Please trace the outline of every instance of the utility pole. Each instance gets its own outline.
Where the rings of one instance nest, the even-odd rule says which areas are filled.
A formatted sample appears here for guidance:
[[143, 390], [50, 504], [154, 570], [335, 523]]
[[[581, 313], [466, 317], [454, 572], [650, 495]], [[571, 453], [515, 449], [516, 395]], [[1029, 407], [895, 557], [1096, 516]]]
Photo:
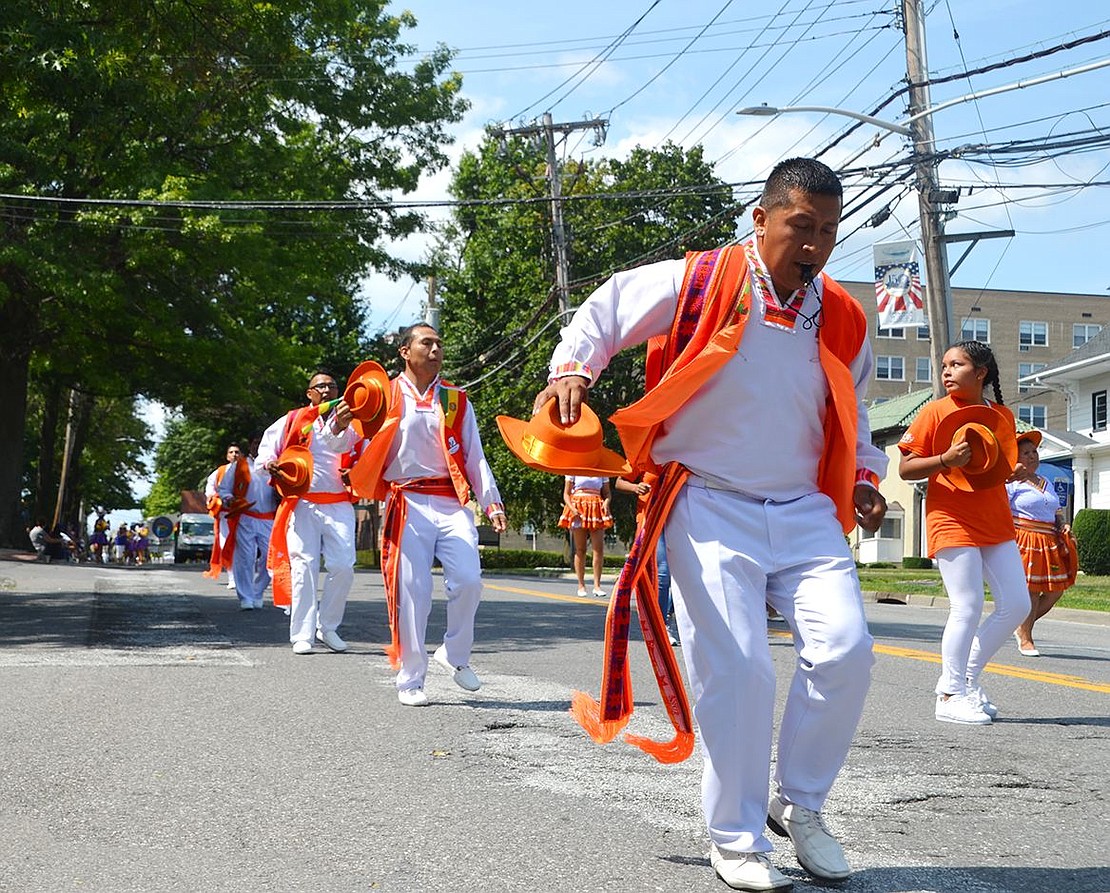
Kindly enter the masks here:
[[542, 139], [546, 147], [555, 267], [557, 297], [560, 317], [564, 319], [569, 310], [569, 264], [565, 231], [562, 212], [561, 170], [558, 163], [555, 134], [559, 134], [563, 138], [577, 130], [595, 130], [595, 144], [600, 145], [604, 142], [608, 121], [602, 118], [554, 124], [552, 115], [547, 111], [539, 123], [517, 128], [492, 129], [490, 134], [503, 139], [509, 136], [532, 136]]
[[930, 108], [926, 55], [924, 17], [920, 0], [903, 0], [903, 24], [906, 44], [907, 74], [910, 86], [910, 114], [924, 260], [927, 280], [925, 293], [930, 335], [931, 372], [934, 397], [944, 396], [940, 375], [944, 351], [954, 339], [952, 300], [941, 204], [942, 196], [939, 192], [932, 115], [925, 112]]
[[425, 318], [425, 322], [438, 331], [439, 327], [439, 309], [437, 305], [437, 279], [434, 274], [427, 277], [427, 293], [428, 297]]

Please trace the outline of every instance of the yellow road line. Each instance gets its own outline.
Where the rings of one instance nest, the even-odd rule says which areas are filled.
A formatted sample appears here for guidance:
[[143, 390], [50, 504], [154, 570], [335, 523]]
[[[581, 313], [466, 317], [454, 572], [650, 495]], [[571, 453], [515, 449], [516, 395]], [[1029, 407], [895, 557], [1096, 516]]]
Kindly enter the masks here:
[[[1095, 683], [1082, 677], [996, 663], [988, 663], [986, 672], [1076, 689], [1110, 694], [1110, 684]], [[538, 590], [498, 585], [485, 580], [485, 587], [494, 590], [565, 602], [608, 606], [608, 600], [592, 597], [567, 596]], [[942, 658], [935, 652], [876, 643], [874, 647], [875, 653], [939, 664]], [[784, 638], [792, 638], [790, 631], [771, 629], [769, 635]]]

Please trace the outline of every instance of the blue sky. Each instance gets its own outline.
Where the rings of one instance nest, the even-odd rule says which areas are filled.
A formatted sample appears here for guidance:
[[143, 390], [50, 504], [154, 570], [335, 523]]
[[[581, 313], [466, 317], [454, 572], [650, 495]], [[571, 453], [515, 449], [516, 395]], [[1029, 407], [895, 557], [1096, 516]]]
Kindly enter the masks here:
[[[737, 0], [623, 0], [611, 4], [568, 0], [555, 4], [418, 0], [390, 8], [411, 10], [419, 22], [407, 41], [426, 51], [440, 42], [454, 49], [471, 111], [454, 130], [453, 158], [479, 144], [485, 125], [528, 123], [549, 110], [558, 122], [603, 115], [611, 122], [602, 148], [576, 136], [562, 147], [564, 157], [622, 156], [635, 146], [655, 147], [668, 139], [687, 147], [701, 143], [724, 181], [759, 181], [779, 158], [815, 152], [852, 123], [844, 117], [797, 113], [771, 118], [739, 117], [733, 110], [749, 105], [819, 105], [870, 113], [902, 85], [905, 77], [905, 49], [891, 0], [774, 0], [760, 7]], [[1096, 144], [1102, 134], [1110, 135], [1110, 73], [1108, 68], [955, 105], [932, 116], [938, 149], [1039, 139], [1095, 140], [1096, 146], [996, 156], [1003, 164], [945, 160], [939, 169], [942, 185], [963, 188], [948, 233], [1015, 229], [1016, 237], [981, 241], [951, 278], [955, 287], [1068, 291], [1106, 295], [1110, 323], [1110, 267], [1102, 262], [1110, 232], [1107, 188], [1088, 184], [1110, 180], [1110, 146]], [[1054, 4], [1036, 0], [926, 0], [928, 67], [933, 79], [1000, 63], [1005, 67], [932, 87], [931, 106], [963, 96], [1096, 63], [1110, 57], [1110, 40], [1103, 39], [1016, 65], [1003, 63], [1110, 29], [1110, 8], [1097, 0], [1071, 0]], [[834, 277], [867, 281], [873, 274], [871, 243], [919, 235], [916, 192], [897, 187], [841, 225], [843, 241], [827, 269]], [[373, 328], [404, 324], [420, 316], [425, 284], [372, 277], [367, 284]], [[833, 166], [881, 165], [909, 157], [909, 142], [893, 133], [868, 150], [879, 130], [865, 125], [823, 157]], [[416, 198], [444, 199], [450, 172], [425, 179]], [[882, 175], [846, 181], [849, 199], [872, 192]], [[907, 116], [904, 96], [885, 106], [878, 116], [896, 123]], [[878, 228], [859, 225], [893, 198], [893, 216]], [[405, 257], [422, 258], [428, 241], [416, 238], [394, 248]], [[965, 245], [949, 247], [950, 264], [955, 264]]]

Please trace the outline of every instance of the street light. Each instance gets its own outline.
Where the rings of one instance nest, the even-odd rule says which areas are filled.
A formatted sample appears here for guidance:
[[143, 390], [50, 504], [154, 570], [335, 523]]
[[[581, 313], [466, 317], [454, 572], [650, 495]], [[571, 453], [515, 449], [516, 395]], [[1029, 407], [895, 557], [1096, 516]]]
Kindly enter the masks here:
[[831, 107], [817, 106], [791, 106], [780, 108], [761, 104], [760, 106], [748, 107], [738, 110], [737, 114], [741, 115], [773, 117], [783, 113], [792, 112], [815, 112], [840, 115], [850, 117], [905, 136], [911, 136], [913, 131], [908, 127], [892, 123], [876, 117], [848, 110]]

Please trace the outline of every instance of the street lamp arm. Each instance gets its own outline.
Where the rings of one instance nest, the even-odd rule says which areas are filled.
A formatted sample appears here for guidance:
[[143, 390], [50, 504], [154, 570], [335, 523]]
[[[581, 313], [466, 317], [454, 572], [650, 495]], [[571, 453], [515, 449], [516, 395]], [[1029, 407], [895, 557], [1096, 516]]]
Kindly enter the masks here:
[[849, 110], [832, 107], [816, 106], [798, 106], [776, 107], [763, 105], [741, 109], [736, 114], [758, 116], [775, 116], [782, 113], [795, 112], [814, 112], [839, 115], [848, 117], [871, 124], [880, 128], [906, 136], [912, 135], [911, 129], [901, 125], [892, 123], [876, 117]]

